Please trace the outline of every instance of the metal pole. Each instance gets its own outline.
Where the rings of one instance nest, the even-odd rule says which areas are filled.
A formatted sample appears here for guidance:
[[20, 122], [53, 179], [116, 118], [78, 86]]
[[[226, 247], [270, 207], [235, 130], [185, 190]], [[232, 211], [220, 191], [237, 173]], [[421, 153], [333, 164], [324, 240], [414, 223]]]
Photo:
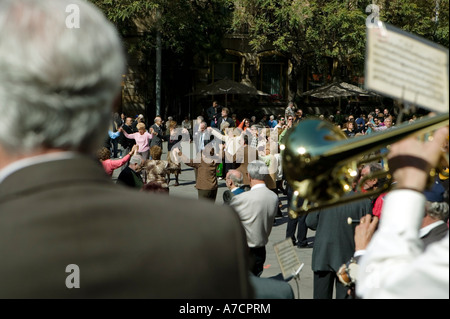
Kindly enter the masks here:
[[439, 18], [439, 0], [436, 0], [435, 3], [435, 22], [437, 25]]
[[155, 103], [156, 107], [156, 115], [161, 115], [161, 49], [161, 35], [159, 31], [157, 31], [156, 46], [156, 72], [155, 87], [156, 99]]
[[[160, 27], [158, 22], [158, 25], [156, 39], [156, 68], [155, 89], [156, 101], [155, 99], [156, 112], [156, 116], [160, 116], [161, 114], [161, 53], [162, 49], [161, 40], [161, 33], [159, 27]], [[157, 20], [160, 20], [161, 13], [157, 8], [156, 14]]]

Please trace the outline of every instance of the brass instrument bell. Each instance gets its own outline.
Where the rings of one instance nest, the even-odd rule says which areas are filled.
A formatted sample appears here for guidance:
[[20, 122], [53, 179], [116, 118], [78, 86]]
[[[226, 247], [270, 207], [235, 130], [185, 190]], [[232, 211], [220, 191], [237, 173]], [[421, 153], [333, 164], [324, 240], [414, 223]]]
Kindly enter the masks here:
[[[383, 148], [387, 148], [391, 144], [412, 135], [429, 133], [448, 124], [450, 114], [446, 113], [421, 119], [411, 123], [403, 123], [390, 129], [368, 135], [356, 136], [348, 139], [342, 131], [330, 122], [318, 119], [307, 119], [300, 122], [287, 132], [280, 146], [282, 157], [282, 163], [287, 181], [292, 187], [294, 192], [289, 210], [290, 218], [296, 218], [301, 213], [366, 197], [377, 195], [390, 189], [392, 178], [387, 165], [386, 154], [377, 154]], [[359, 166], [366, 163], [383, 160], [384, 166], [382, 171], [374, 175], [364, 177], [357, 186], [359, 190], [363, 182], [370, 178], [386, 178], [387, 182], [376, 190], [363, 193], [353, 191], [353, 184], [358, 174]], [[304, 200], [302, 205], [297, 205], [300, 198]]]

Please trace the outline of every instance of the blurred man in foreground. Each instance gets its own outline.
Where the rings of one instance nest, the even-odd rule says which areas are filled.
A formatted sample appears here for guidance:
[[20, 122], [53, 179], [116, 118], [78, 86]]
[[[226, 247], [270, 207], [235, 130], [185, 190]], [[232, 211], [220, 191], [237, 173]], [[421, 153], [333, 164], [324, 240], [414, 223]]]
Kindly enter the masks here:
[[[1, 275], [0, 298], [247, 298], [252, 296], [248, 279], [245, 234], [236, 215], [227, 207], [217, 207], [204, 202], [173, 198], [169, 201], [163, 196], [126, 189], [113, 183], [91, 156], [99, 148], [106, 133], [112, 106], [120, 90], [121, 77], [126, 67], [121, 41], [115, 29], [95, 7], [87, 2], [75, 0], [1, 0], [0, 5], [0, 165], [0, 268]], [[79, 28], [71, 28], [69, 13], [73, 7], [78, 8]]]

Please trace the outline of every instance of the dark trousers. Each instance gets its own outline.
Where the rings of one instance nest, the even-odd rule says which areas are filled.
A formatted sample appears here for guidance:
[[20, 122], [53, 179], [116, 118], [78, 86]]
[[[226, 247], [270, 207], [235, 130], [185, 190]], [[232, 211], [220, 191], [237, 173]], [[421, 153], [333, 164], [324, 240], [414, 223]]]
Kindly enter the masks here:
[[225, 180], [226, 176], [226, 174], [227, 174], [229, 170], [235, 169], [236, 166], [235, 163], [227, 163], [225, 160], [223, 163], [223, 169], [222, 176]]
[[[299, 216], [298, 218], [294, 219], [289, 218], [287, 222], [286, 234], [286, 238], [291, 238], [293, 242], [294, 246], [295, 245], [303, 246], [308, 244], [307, 237], [306, 215], [302, 215], [304, 216]], [[297, 239], [295, 236], [296, 228], [297, 230]]]
[[[277, 217], [279, 217], [283, 216], [281, 209], [280, 204], [281, 203], [279, 199], [278, 201], [278, 206], [277, 213]], [[278, 198], [278, 189], [277, 188], [273, 189], [269, 189], [274, 192], [277, 196]]]
[[314, 271], [313, 290], [313, 299], [332, 299], [333, 293], [333, 287], [335, 284], [336, 290], [336, 299], [344, 299], [349, 298], [347, 292], [349, 288], [344, 286], [338, 279], [335, 272], [327, 271]]
[[266, 249], [264, 245], [263, 247], [249, 248], [250, 260], [251, 269], [250, 270], [254, 275], [259, 277], [262, 273], [264, 268], [263, 268], [265, 260], [266, 260]]
[[198, 189], [198, 198], [201, 199], [199, 198], [207, 199], [211, 200], [215, 202], [217, 194], [217, 189], [209, 190], [202, 190]]
[[[307, 233], [306, 218], [306, 214], [295, 219], [288, 218], [286, 233], [286, 238], [291, 238], [294, 244], [301, 245], [299, 246], [307, 245]], [[288, 200], [288, 211], [291, 204], [291, 200], [293, 192], [293, 188], [287, 185], [286, 189]], [[302, 199], [298, 204], [300, 207], [303, 203]], [[296, 227], [297, 229], [297, 241], [295, 235]]]
[[118, 138], [114, 139], [111, 139], [111, 150], [112, 156], [113, 158], [117, 158], [118, 156]]

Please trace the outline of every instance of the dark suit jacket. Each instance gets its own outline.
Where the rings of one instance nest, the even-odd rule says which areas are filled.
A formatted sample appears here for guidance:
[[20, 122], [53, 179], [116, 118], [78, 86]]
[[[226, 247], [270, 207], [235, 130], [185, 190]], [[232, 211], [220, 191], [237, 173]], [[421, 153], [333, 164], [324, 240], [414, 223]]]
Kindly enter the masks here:
[[162, 127], [158, 126], [155, 124], [154, 124], [150, 127], [153, 128], [154, 132], [158, 134], [153, 134], [153, 136], [151, 140], [150, 147], [156, 145], [162, 148], [163, 134]]
[[117, 182], [122, 185], [134, 188], [138, 188], [138, 189], [142, 188], [143, 184], [144, 184], [141, 177], [139, 173], [137, 173], [127, 166], [119, 174]]
[[[230, 124], [229, 128], [235, 127], [235, 123], [232, 118], [228, 117], [224, 120]], [[217, 121], [217, 126], [220, 130], [220, 126], [223, 121], [223, 118], [221, 117], [219, 117]]]
[[355, 219], [359, 219], [372, 211], [371, 201], [369, 199], [365, 199], [343, 204], [309, 213], [306, 218], [306, 223], [309, 228], [316, 230], [312, 259], [312, 271], [326, 271], [337, 272], [340, 266], [348, 261], [353, 255], [355, 250], [354, 235], [354, 225], [348, 225], [347, 221], [348, 217]]
[[[130, 149], [135, 144], [135, 140], [126, 138], [124, 134], [122, 132], [119, 137], [119, 143], [125, 148], [129, 147]], [[127, 134], [131, 134], [134, 133], [133, 128], [127, 125], [123, 125], [122, 127], [124, 131], [126, 131]]]
[[[0, 271], [2, 275], [0, 287], [0, 298], [238, 298], [252, 298], [248, 275], [245, 234], [236, 215], [228, 206], [218, 206], [202, 201], [172, 197], [168, 200], [160, 194], [144, 193], [114, 184], [96, 161], [81, 156], [75, 159], [61, 160], [38, 164], [21, 169], [8, 176], [0, 185]], [[65, 269], [70, 264], [78, 264], [80, 271], [80, 288], [67, 289], [65, 280], [72, 274]]]
[[210, 106], [207, 110], [207, 117], [209, 121], [210, 122], [215, 119], [216, 119], [221, 116], [221, 112], [222, 108], [221, 106], [217, 106], [217, 108], [215, 108], [212, 106]]
[[253, 273], [250, 273], [250, 280], [255, 292], [255, 299], [295, 299], [295, 296], [293, 292], [292, 288], [289, 283], [281, 279], [273, 278], [263, 278], [255, 276]]
[[424, 244], [424, 248], [425, 248], [429, 245], [437, 241], [439, 241], [447, 235], [448, 231], [449, 231], [446, 223], [438, 225], [434, 228], [423, 237], [421, 239]]
[[230, 190], [226, 190], [223, 194], [223, 200], [224, 204], [229, 204], [231, 200], [233, 197], [242, 193], [245, 192], [244, 188], [242, 187], [238, 187], [232, 191]]

